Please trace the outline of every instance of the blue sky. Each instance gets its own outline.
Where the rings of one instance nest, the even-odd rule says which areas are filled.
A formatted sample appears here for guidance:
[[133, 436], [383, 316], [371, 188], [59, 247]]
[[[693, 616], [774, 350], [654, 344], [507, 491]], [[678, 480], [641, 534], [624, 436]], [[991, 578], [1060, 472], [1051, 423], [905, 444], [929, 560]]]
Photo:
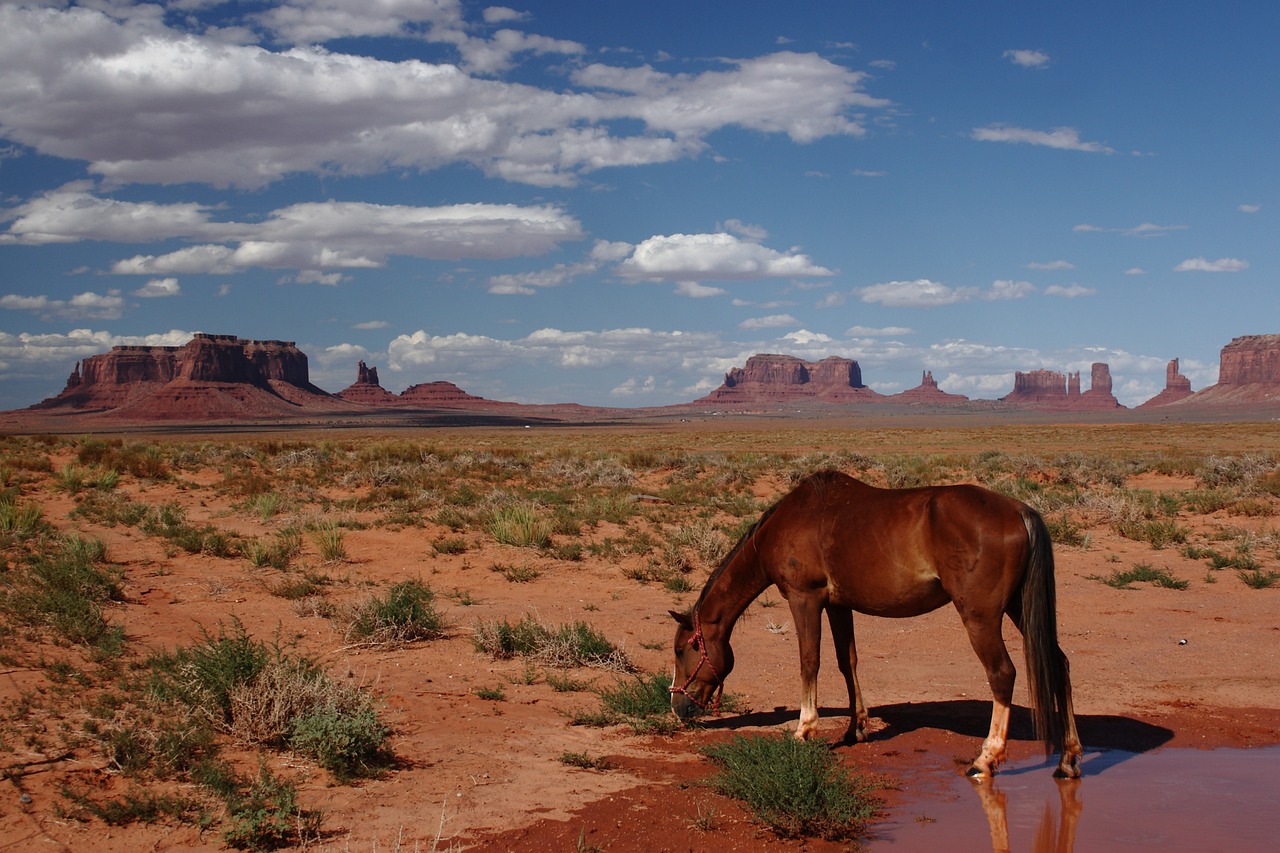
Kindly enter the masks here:
[[1280, 6], [1270, 2], [851, 2], [607, 3], [560, 0], [502, 6], [444, 0], [341, 0], [40, 3], [0, 0], [0, 408], [24, 407], [59, 391], [76, 361], [119, 344], [183, 344], [194, 331], [296, 341], [309, 356], [313, 382], [333, 392], [354, 381], [357, 359], [376, 365], [387, 389], [443, 379], [489, 399], [634, 407], [690, 401], [718, 387], [726, 370], [761, 352], [857, 358], [869, 386], [886, 394], [914, 386], [927, 368], [948, 392], [991, 399], [1011, 391], [1014, 370], [1088, 371], [1092, 361], [1108, 361], [1120, 402], [1135, 406], [1163, 388], [1166, 361], [1177, 356], [1196, 390], [1216, 381], [1219, 349], [1237, 335], [1280, 332], [1277, 143], [1280, 139]]

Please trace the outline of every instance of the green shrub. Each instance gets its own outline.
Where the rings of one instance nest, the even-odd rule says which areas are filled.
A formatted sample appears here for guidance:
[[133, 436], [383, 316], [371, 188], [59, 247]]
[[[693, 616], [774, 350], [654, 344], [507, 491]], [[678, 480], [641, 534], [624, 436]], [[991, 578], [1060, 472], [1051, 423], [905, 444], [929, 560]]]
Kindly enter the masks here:
[[372, 775], [391, 765], [391, 756], [385, 745], [391, 731], [379, 719], [374, 709], [367, 704], [353, 712], [333, 702], [315, 708], [295, 720], [289, 738], [290, 748], [310, 757], [340, 780]]
[[513, 625], [505, 619], [490, 623], [480, 622], [477, 626], [473, 640], [476, 650], [496, 658], [507, 659], [519, 656], [527, 656], [545, 665], [563, 668], [581, 666], [630, 671], [632, 666], [624, 651], [616, 646], [590, 625], [580, 622], [552, 627], [539, 622], [526, 615], [521, 621]]
[[1114, 570], [1109, 577], [1090, 576], [1117, 589], [1132, 589], [1131, 584], [1135, 582], [1149, 582], [1156, 586], [1165, 588], [1183, 590], [1188, 588], [1189, 582], [1175, 577], [1167, 569], [1161, 568], [1157, 569], [1148, 564], [1136, 564], [1133, 568], [1125, 571]]
[[278, 778], [263, 764], [256, 779], [250, 782], [235, 779], [225, 797], [228, 810], [227, 823], [223, 831], [223, 840], [233, 848], [251, 850], [269, 850], [296, 845], [304, 846], [318, 837], [322, 817], [319, 812], [302, 808], [297, 801], [297, 788], [293, 784]]
[[1259, 568], [1250, 570], [1239, 570], [1238, 574], [1242, 581], [1248, 586], [1255, 589], [1261, 589], [1270, 588], [1280, 581], [1280, 572], [1272, 570], [1264, 570]]
[[781, 837], [816, 836], [829, 839], [855, 838], [877, 811], [879, 803], [871, 792], [876, 788], [874, 784], [843, 769], [828, 744], [818, 740], [801, 741], [789, 736], [738, 736], [730, 741], [705, 747], [703, 751], [719, 768], [710, 781], [713, 787], [724, 795], [743, 801], [757, 818]]
[[347, 558], [347, 553], [345, 545], [345, 531], [335, 523], [329, 522], [312, 531], [312, 539], [322, 559], [327, 562], [344, 562]]
[[435, 595], [428, 585], [417, 579], [394, 584], [384, 596], [372, 595], [352, 608], [346, 632], [348, 640], [373, 644], [400, 644], [436, 638], [443, 634], [446, 627], [445, 621], [434, 605]]
[[485, 528], [493, 538], [501, 544], [542, 549], [550, 545], [550, 524], [540, 513], [536, 505], [529, 503], [518, 503], [494, 508]]

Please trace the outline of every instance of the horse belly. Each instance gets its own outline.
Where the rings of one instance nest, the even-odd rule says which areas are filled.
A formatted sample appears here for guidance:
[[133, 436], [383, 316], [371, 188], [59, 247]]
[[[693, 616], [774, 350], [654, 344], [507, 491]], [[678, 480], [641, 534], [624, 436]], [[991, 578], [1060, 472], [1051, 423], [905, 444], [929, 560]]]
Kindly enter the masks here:
[[888, 617], [908, 617], [922, 615], [947, 604], [950, 600], [936, 572], [930, 567], [912, 567], [896, 566], [886, 570], [865, 572], [854, 578], [844, 579], [832, 576], [828, 586], [829, 600], [832, 605], [850, 608], [860, 613]]

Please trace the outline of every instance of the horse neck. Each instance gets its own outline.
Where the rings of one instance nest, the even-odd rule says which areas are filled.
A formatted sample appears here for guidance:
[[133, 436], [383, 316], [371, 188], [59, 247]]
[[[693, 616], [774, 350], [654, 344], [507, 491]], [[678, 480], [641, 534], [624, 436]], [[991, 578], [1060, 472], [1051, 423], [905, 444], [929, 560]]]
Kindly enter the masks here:
[[708, 626], [727, 642], [737, 620], [749, 605], [772, 583], [762, 568], [753, 544], [748, 541], [728, 558], [724, 564], [710, 577], [695, 610], [704, 629]]

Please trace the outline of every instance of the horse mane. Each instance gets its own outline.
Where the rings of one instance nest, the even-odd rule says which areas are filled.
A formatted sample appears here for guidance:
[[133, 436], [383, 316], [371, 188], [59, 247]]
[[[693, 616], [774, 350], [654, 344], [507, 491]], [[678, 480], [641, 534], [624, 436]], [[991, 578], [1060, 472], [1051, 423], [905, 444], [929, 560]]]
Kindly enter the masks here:
[[[709, 576], [697, 600], [689, 611], [690, 615], [699, 608], [714, 583], [738, 554], [747, 544], [758, 530], [772, 515], [778, 508], [782, 501], [781, 497], [761, 515], [740, 538]], [[810, 474], [803, 478], [797, 486], [807, 484], [815, 488], [821, 488], [830, 483], [833, 478], [844, 476], [839, 472], [828, 469]]]

